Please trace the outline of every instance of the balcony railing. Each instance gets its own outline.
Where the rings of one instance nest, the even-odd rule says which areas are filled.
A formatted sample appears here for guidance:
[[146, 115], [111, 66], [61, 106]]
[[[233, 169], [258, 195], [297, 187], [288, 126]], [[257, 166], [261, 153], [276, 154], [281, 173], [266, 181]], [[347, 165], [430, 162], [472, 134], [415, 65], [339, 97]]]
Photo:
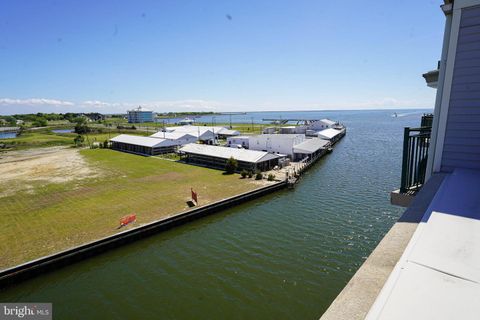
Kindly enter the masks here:
[[428, 151], [430, 144], [431, 127], [429, 126], [418, 128], [412, 128], [406, 127], [404, 130], [404, 135], [403, 156], [400, 192], [404, 193], [417, 191], [423, 184], [425, 180], [426, 168], [427, 165]]
[[433, 114], [423, 114], [422, 118], [421, 119], [421, 127], [432, 127], [433, 123]]

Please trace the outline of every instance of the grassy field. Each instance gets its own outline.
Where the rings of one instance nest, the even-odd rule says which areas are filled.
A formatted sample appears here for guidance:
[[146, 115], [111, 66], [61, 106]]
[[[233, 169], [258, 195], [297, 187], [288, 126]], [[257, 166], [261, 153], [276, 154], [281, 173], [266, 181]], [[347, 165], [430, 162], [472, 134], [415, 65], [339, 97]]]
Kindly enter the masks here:
[[[190, 187], [198, 192], [200, 205], [202, 205], [259, 187], [253, 179], [240, 179], [239, 175], [225, 175], [220, 171], [203, 168], [151, 157], [145, 157], [118, 152], [106, 149], [86, 149], [79, 151], [71, 148], [71, 152], [80, 152], [88, 165], [100, 172], [96, 177], [62, 183], [51, 183], [43, 181], [27, 181], [34, 187], [0, 198], [3, 228], [0, 234], [0, 270], [8, 267], [121, 231], [117, 229], [121, 217], [133, 213], [137, 213], [137, 222], [128, 229], [188, 209], [187, 202], [190, 198]], [[9, 186], [2, 184], [0, 191]]]
[[[74, 138], [78, 135], [74, 133], [54, 133], [46, 129], [36, 131], [28, 131], [17, 137], [12, 139], [0, 139], [0, 145], [5, 144], [9, 150], [19, 150], [24, 149], [57, 146], [74, 146]], [[132, 130], [130, 131], [124, 131], [114, 130], [109, 133], [91, 133], [87, 135], [84, 135], [86, 145], [90, 144], [95, 141], [102, 142], [123, 133], [135, 135], [148, 135], [152, 133]]]
[[14, 149], [22, 149], [36, 147], [45, 147], [54, 146], [69, 145], [73, 145], [73, 137], [45, 132], [30, 132], [22, 134], [22, 135], [12, 139], [0, 139], [0, 144], [6, 144], [9, 148]]

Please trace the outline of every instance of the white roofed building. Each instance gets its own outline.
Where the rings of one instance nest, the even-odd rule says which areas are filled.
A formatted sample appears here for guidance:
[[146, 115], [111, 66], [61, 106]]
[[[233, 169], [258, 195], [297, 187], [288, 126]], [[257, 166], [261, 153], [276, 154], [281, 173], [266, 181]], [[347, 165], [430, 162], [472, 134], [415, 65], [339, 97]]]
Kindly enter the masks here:
[[187, 125], [188, 126], [166, 127], [164, 132], [186, 133], [194, 136], [199, 140], [208, 143], [214, 142], [216, 134], [210, 129], [210, 127], [199, 126]]
[[158, 138], [170, 140], [176, 143], [176, 145], [183, 145], [191, 143], [195, 143], [198, 139], [196, 136], [188, 133], [180, 132], [166, 132], [160, 131], [156, 133], [150, 136], [150, 137], [154, 138]]
[[249, 148], [249, 144], [250, 136], [234, 136], [232, 137], [228, 137], [227, 140], [227, 145], [228, 147], [239, 148], [244, 148], [248, 149]]
[[294, 160], [301, 160], [306, 158], [310, 159], [315, 158], [326, 152], [331, 145], [330, 141], [318, 138], [305, 139], [302, 143], [301, 143], [294, 146], [293, 150], [294, 154]]
[[111, 148], [117, 150], [132, 153], [146, 155], [156, 155], [166, 153], [170, 153], [175, 151], [177, 144], [171, 140], [157, 138], [138, 136], [132, 135], [122, 134], [111, 139], [110, 140], [111, 144]]
[[254, 171], [258, 170], [262, 171], [266, 171], [271, 169], [278, 165], [278, 160], [285, 157], [282, 156], [262, 151], [249, 150], [199, 144], [188, 144], [181, 148], [179, 152], [186, 162], [218, 169], [224, 169], [228, 159], [233, 158], [237, 161], [238, 164], [237, 171], [246, 170]]
[[[217, 126], [203, 126], [186, 125], [182, 126], [169, 127], [165, 128], [165, 131], [170, 132], [179, 132], [188, 133], [197, 136], [199, 136], [199, 140], [206, 141], [212, 141], [216, 138], [220, 137], [223, 138], [240, 135], [239, 131], [229, 129], [225, 127]], [[204, 134], [209, 131], [211, 133]]]
[[255, 135], [250, 137], [249, 144], [249, 149], [253, 150], [257, 150], [286, 155], [292, 159], [294, 158], [294, 146], [300, 144], [306, 139], [304, 134], [264, 134], [260, 135]]
[[331, 141], [332, 143], [333, 144], [339, 140], [339, 139], [345, 135], [346, 130], [345, 128], [341, 129], [336, 129], [330, 128], [317, 132], [317, 137], [323, 139]]
[[328, 119], [320, 119], [322, 120], [318, 120], [311, 123], [307, 126], [307, 130], [313, 130], [318, 131], [326, 129], [335, 127], [339, 123]]

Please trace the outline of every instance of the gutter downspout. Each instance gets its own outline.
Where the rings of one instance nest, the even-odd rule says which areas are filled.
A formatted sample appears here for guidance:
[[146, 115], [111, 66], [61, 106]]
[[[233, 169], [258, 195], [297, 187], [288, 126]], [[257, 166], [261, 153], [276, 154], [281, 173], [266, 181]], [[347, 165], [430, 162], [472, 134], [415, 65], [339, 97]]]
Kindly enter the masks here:
[[450, 40], [453, 8], [453, 3], [449, 3], [440, 6], [446, 18], [441, 58], [440, 62], [440, 66], [437, 90], [435, 103], [430, 145], [428, 156], [425, 181], [426, 183], [433, 173], [433, 165], [435, 158], [435, 152], [438, 134], [440, 116], [442, 99], [448, 54]]

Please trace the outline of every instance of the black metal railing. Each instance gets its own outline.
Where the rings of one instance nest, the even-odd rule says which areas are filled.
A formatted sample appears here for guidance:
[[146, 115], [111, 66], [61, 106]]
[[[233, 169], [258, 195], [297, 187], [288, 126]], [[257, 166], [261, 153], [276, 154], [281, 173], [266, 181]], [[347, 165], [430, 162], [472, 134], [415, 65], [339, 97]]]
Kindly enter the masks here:
[[433, 121], [433, 114], [423, 114], [422, 118], [421, 119], [421, 127], [432, 127]]
[[428, 151], [430, 144], [431, 127], [429, 126], [418, 128], [412, 128], [406, 127], [404, 130], [404, 136], [403, 155], [401, 183], [400, 190], [403, 194], [409, 191], [416, 191], [422, 186], [425, 180], [426, 169], [427, 165]]

